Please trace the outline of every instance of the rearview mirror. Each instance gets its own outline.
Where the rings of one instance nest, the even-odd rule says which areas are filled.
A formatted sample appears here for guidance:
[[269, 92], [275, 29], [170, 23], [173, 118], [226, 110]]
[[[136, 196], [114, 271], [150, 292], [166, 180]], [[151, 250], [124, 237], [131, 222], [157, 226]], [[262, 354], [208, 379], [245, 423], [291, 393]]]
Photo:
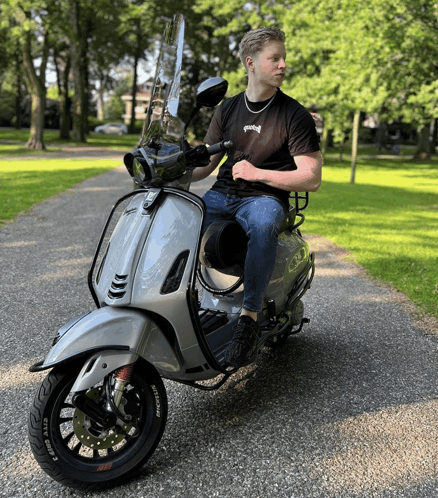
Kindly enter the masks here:
[[200, 84], [197, 90], [197, 105], [200, 107], [214, 107], [219, 104], [224, 97], [226, 93], [228, 86], [228, 82], [224, 79], [220, 77], [213, 77], [209, 78]]

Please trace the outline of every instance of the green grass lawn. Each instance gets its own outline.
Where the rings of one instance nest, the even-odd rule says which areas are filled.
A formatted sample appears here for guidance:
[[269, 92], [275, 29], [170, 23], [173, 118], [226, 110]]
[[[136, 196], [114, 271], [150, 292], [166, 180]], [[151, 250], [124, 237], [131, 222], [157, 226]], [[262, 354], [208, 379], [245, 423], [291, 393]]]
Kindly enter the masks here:
[[[19, 130], [0, 128], [0, 225], [6, 221], [12, 220], [21, 212], [53, 195], [63, 191], [86, 179], [114, 168], [121, 164], [121, 160], [107, 159], [70, 159], [50, 158], [50, 154], [61, 150], [66, 143], [59, 138], [59, 131], [53, 130], [45, 130], [44, 139], [47, 149], [43, 151], [37, 151], [29, 150], [25, 145], [29, 135], [29, 129]], [[138, 141], [138, 135], [110, 135], [90, 134], [85, 145], [120, 151], [130, 151]], [[68, 146], [83, 145], [68, 141]], [[30, 159], [21, 158], [17, 156], [26, 156]]]
[[59, 138], [59, 131], [55, 130], [45, 130], [44, 135], [45, 151], [30, 151], [25, 145], [29, 137], [29, 130], [25, 129], [19, 130], [0, 128], [0, 159], [2, 156], [23, 155], [37, 155], [43, 153], [49, 153], [61, 150], [63, 145], [73, 146], [78, 145], [85, 145], [95, 147], [100, 147], [113, 150], [122, 151], [128, 151], [134, 148], [139, 138], [140, 134], [128, 135], [112, 135], [96, 134], [92, 133], [88, 135], [86, 144], [80, 144], [70, 141], [70, 142]]
[[424, 163], [401, 159], [371, 159], [361, 158], [358, 162], [355, 185], [349, 185], [350, 165], [347, 161], [342, 163], [330, 156], [324, 160], [323, 183], [317, 192], [311, 194], [309, 207], [306, 214], [305, 232], [324, 236], [351, 252], [356, 262], [366, 268], [370, 275], [391, 284], [427, 312], [438, 318], [438, 162]]
[[112, 169], [121, 164], [121, 160], [107, 159], [31, 159], [27, 160], [15, 159], [9, 161], [0, 158], [0, 225], [6, 221], [12, 220], [21, 212], [29, 208], [33, 205], [69, 188], [86, 179]]

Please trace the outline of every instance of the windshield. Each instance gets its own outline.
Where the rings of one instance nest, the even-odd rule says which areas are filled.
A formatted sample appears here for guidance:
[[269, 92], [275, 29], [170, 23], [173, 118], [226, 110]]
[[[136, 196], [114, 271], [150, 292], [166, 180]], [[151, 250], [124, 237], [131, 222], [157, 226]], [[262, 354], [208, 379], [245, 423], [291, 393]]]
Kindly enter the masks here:
[[184, 124], [178, 116], [180, 97], [181, 72], [184, 43], [184, 33], [185, 23], [182, 15], [175, 15], [165, 28], [157, 58], [155, 78], [141, 139], [139, 145], [153, 147], [163, 142], [180, 145], [184, 130]]
[[188, 167], [186, 153], [191, 148], [185, 140], [184, 135], [186, 127], [181, 115], [190, 121], [190, 107], [192, 116], [195, 111], [199, 110], [199, 105], [193, 110], [193, 95], [187, 96], [191, 86], [183, 85], [186, 93], [182, 92], [181, 79], [184, 45], [184, 33], [185, 23], [183, 15], [175, 15], [167, 25], [161, 40], [160, 47], [157, 51], [155, 77], [141, 137], [136, 149], [124, 156], [124, 162], [135, 183], [140, 187], [168, 185], [189, 190], [193, 168]]

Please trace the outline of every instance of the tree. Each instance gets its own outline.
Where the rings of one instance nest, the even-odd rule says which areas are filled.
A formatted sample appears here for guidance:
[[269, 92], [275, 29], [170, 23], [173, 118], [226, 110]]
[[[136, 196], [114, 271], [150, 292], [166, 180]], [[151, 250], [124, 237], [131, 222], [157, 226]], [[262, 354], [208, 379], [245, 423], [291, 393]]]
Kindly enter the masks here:
[[238, 45], [241, 39], [248, 30], [268, 25], [273, 26], [279, 26], [279, 20], [285, 8], [275, 2], [259, 2], [240, 0], [232, 0], [220, 3], [214, 0], [197, 0], [194, 7], [194, 11], [202, 16], [195, 30], [198, 36], [196, 46], [200, 47], [202, 52], [197, 54], [208, 61], [209, 65], [215, 68], [217, 74], [226, 75], [230, 82], [230, 93], [234, 93], [243, 87], [246, 79], [245, 72], [238, 56]]
[[131, 92], [133, 97], [129, 127], [130, 134], [134, 132], [135, 123], [136, 101], [136, 94], [138, 90], [138, 67], [141, 60], [146, 58], [145, 54], [146, 50], [150, 45], [155, 34], [158, 34], [160, 23], [156, 23], [159, 15], [159, 10], [162, 6], [154, 2], [138, 0], [131, 0], [127, 2], [121, 14], [121, 21], [119, 31], [119, 38], [123, 41], [121, 48], [125, 54], [122, 55], [128, 55], [132, 60], [133, 75]]
[[31, 120], [30, 133], [27, 146], [34, 149], [44, 149], [43, 133], [44, 127], [44, 116], [46, 96], [46, 70], [50, 44], [50, 11], [53, 6], [52, 0], [24, 0], [19, 3], [8, 0], [2, 6], [2, 22], [8, 26], [10, 37], [22, 48], [23, 66], [28, 88], [32, 98], [31, 111]]
[[[17, 129], [21, 129], [21, 104], [23, 89], [23, 57], [19, 39], [12, 35], [10, 28], [16, 24], [15, 20], [7, 17], [0, 6], [0, 38], [3, 42], [0, 46], [0, 99], [3, 109], [5, 104], [10, 110], [5, 112], [11, 117], [5, 119], [12, 120], [15, 116], [15, 122], [14, 124]], [[14, 104], [12, 108], [10, 99], [5, 96], [5, 81], [11, 92], [8, 97], [11, 97], [15, 89]], [[5, 100], [9, 101], [7, 104]]]
[[398, 95], [398, 101], [402, 103], [402, 115], [403, 119], [417, 126], [419, 141], [415, 156], [430, 158], [431, 152], [430, 125], [438, 120], [438, 57], [436, 49], [436, 41], [438, 37], [438, 4], [432, 0], [416, 0], [405, 3], [403, 14], [406, 26], [405, 33], [401, 46], [399, 63], [403, 71], [403, 77], [405, 84], [403, 91]]
[[[382, 0], [371, 0], [365, 3], [360, 0], [316, 1], [311, 0], [305, 3], [299, 2], [288, 7], [282, 20], [287, 36], [288, 53], [294, 73], [289, 85], [284, 86], [307, 105], [314, 104], [323, 112], [326, 124], [342, 123], [345, 112], [355, 119], [353, 125], [353, 137], [357, 137], [360, 112], [377, 113], [386, 121], [394, 121], [403, 117], [412, 123], [415, 114], [420, 126], [429, 126], [433, 112], [433, 83], [436, 79], [437, 63], [435, 44], [437, 23], [436, 6], [434, 10], [431, 2], [420, 0], [413, 3], [406, 0], [388, 4]], [[354, 182], [355, 175], [357, 143], [353, 141], [351, 181]]]
[[67, 41], [60, 38], [59, 43], [54, 48], [54, 52], [53, 57], [57, 79], [58, 91], [60, 103], [60, 138], [68, 140], [70, 139], [71, 116], [71, 100], [69, 92], [69, 81], [71, 66], [71, 55]]
[[[73, 119], [73, 138], [77, 141], [85, 141], [85, 136], [87, 132], [87, 111], [90, 87], [90, 77], [94, 77], [99, 83], [98, 90], [101, 100], [105, 89], [109, 89], [112, 84], [112, 79], [110, 75], [111, 67], [127, 57], [133, 57], [134, 61], [133, 69], [134, 75], [133, 91], [134, 97], [137, 86], [137, 70], [139, 62], [144, 56], [145, 50], [148, 46], [150, 38], [157, 31], [156, 12], [161, 7], [150, 1], [142, 2], [135, 0], [97, 0], [91, 4], [83, 0], [69, 0], [71, 19], [69, 35], [71, 50], [75, 92]], [[131, 131], [134, 124], [135, 114], [131, 118]]]
[[[23, 63], [32, 99], [31, 112], [30, 136], [26, 145], [32, 149], [45, 149], [43, 138], [46, 97], [46, 87], [45, 83], [47, 62], [49, 53], [49, 33], [47, 28], [43, 23], [42, 28], [41, 61], [39, 72], [34, 64], [35, 59], [33, 58], [32, 47], [34, 39], [34, 35], [31, 30], [27, 30], [25, 36], [23, 56]], [[32, 21], [32, 14], [30, 10], [25, 13], [27, 21]]]
[[87, 17], [86, 10], [81, 0], [69, 0], [69, 12], [70, 26], [69, 33], [72, 69], [74, 84], [73, 113], [72, 114], [73, 120], [72, 139], [76, 142], [86, 142], [87, 122], [87, 79], [86, 75], [87, 69], [86, 65], [87, 31]]

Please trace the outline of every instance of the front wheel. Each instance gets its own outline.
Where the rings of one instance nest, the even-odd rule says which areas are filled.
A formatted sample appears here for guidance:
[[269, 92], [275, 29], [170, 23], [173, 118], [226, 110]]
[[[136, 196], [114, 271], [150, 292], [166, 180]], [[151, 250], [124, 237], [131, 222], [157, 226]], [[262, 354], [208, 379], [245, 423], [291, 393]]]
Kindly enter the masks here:
[[[120, 421], [110, 429], [105, 429], [72, 405], [71, 389], [80, 369], [56, 368], [49, 373], [37, 393], [31, 409], [29, 421], [29, 439], [32, 451], [39, 465], [54, 479], [67, 486], [83, 490], [103, 489], [118, 484], [126, 479], [149, 459], [157, 446], [163, 433], [167, 417], [167, 395], [162, 381], [155, 368], [141, 360], [136, 362], [131, 379], [124, 389], [121, 406], [125, 415], [132, 420], [132, 424]], [[105, 385], [102, 383], [87, 391], [86, 395], [102, 406], [107, 406]]]

